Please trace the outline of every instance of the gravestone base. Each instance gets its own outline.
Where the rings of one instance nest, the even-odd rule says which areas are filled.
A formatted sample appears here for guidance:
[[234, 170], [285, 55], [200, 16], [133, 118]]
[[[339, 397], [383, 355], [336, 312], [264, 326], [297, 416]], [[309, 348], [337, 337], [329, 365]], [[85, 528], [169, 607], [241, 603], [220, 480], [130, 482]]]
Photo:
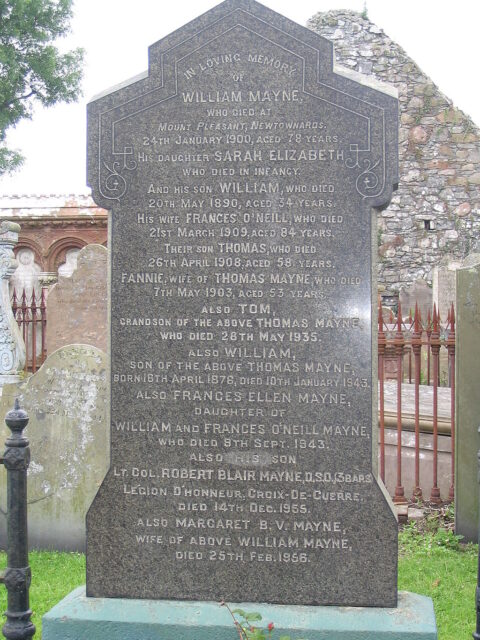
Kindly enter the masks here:
[[[86, 598], [85, 587], [78, 587], [43, 617], [43, 640], [103, 640], [107, 638], [113, 640], [235, 640], [238, 636], [229, 613], [225, 607], [213, 602], [172, 601], [96, 598]], [[399, 592], [398, 608], [369, 608], [310, 606], [294, 606], [248, 603], [240, 605], [245, 611], [261, 613], [263, 626], [274, 621], [276, 636], [288, 635], [292, 638], [307, 638], [311, 640], [337, 640], [354, 638], [358, 640], [437, 640], [437, 635], [433, 604], [430, 598], [407, 592]]]

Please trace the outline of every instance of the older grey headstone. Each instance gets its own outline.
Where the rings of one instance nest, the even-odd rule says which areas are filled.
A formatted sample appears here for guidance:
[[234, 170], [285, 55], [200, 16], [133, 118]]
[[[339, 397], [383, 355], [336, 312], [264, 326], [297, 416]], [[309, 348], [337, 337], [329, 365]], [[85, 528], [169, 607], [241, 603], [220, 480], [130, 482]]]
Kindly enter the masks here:
[[455, 531], [469, 541], [478, 541], [479, 506], [478, 491], [478, 464], [477, 453], [480, 448], [480, 399], [479, 395], [480, 363], [480, 342], [478, 338], [480, 331], [480, 252], [466, 257], [462, 267], [456, 271], [456, 383], [455, 387], [456, 401], [455, 495]]
[[[32, 459], [28, 471], [28, 498], [29, 544], [33, 548], [67, 550], [83, 550], [85, 546], [85, 516], [108, 467], [107, 386], [106, 353], [90, 345], [70, 345], [53, 352], [36, 373], [20, 383], [5, 385], [0, 404], [1, 425], [0, 439], [3, 443], [10, 433], [2, 419], [13, 406], [15, 398], [19, 397], [22, 406], [28, 412], [29, 420], [25, 435], [29, 439]], [[5, 517], [7, 492], [5, 473], [0, 475], [0, 511]], [[0, 517], [0, 540], [6, 541], [6, 520]]]
[[451, 262], [446, 266], [436, 267], [433, 271], [433, 300], [440, 315], [442, 322], [446, 321], [449, 312], [452, 304], [455, 306], [456, 302], [456, 270], [462, 267], [462, 262]]
[[372, 207], [387, 204], [397, 177], [397, 102], [391, 93], [362, 84], [360, 77], [332, 67], [332, 43], [251, 0], [228, 0], [150, 47], [148, 72], [89, 103], [88, 174], [96, 203], [111, 210], [111, 467], [87, 516], [87, 592], [89, 596], [245, 601], [281, 603], [396, 606], [397, 524], [390, 505], [375, 477], [372, 402]]
[[402, 315], [407, 318], [411, 312], [412, 317], [414, 317], [416, 305], [418, 307], [422, 321], [427, 323], [428, 313], [432, 313], [433, 304], [432, 301], [432, 288], [423, 280], [418, 280], [407, 289], [403, 289], [400, 293], [399, 298], [402, 310]]
[[90, 344], [104, 351], [107, 349], [107, 249], [101, 245], [95, 244], [90, 244], [81, 249], [76, 256], [77, 265], [70, 276], [60, 276], [58, 282], [50, 289], [48, 297], [48, 319], [46, 335], [46, 343], [50, 353], [66, 344]]

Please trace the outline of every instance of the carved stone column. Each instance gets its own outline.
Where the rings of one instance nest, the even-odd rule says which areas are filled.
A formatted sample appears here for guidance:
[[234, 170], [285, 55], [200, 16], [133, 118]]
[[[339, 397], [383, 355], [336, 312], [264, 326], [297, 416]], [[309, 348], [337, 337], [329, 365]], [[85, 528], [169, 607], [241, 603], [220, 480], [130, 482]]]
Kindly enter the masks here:
[[14, 255], [13, 249], [17, 242], [20, 229], [18, 224], [8, 221], [3, 221], [0, 225], [0, 345], [0, 395], [4, 384], [19, 381], [19, 375], [23, 370], [25, 363], [25, 347], [24, 342], [12, 312], [9, 293], [9, 280], [18, 265]]

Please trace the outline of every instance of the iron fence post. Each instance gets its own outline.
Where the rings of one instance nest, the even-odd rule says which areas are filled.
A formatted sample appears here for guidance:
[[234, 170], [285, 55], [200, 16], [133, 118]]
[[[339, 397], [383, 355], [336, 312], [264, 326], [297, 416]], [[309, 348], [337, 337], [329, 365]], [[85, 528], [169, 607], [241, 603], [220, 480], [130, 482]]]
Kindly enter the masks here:
[[7, 471], [7, 568], [0, 574], [0, 581], [5, 584], [8, 594], [8, 606], [5, 614], [7, 619], [2, 629], [4, 637], [10, 640], [27, 640], [35, 634], [35, 627], [30, 619], [32, 612], [29, 607], [29, 588], [31, 580], [31, 572], [28, 562], [27, 501], [27, 471], [30, 460], [29, 440], [21, 434], [28, 423], [29, 418], [26, 412], [20, 408], [18, 398], [13, 409], [6, 414], [5, 421], [12, 433], [6, 441], [6, 449], [1, 460]]

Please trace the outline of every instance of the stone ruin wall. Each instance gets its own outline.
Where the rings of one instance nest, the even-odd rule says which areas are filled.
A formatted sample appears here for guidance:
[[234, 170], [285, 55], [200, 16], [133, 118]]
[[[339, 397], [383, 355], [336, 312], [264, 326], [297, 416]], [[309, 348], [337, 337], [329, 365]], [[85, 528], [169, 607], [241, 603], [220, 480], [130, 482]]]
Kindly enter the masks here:
[[407, 55], [405, 51], [369, 20], [352, 11], [330, 11], [315, 15], [307, 26], [333, 42], [338, 64], [395, 86], [399, 92], [400, 112], [399, 150], [400, 160], [400, 184], [388, 208], [378, 213], [379, 283], [393, 290], [404, 289], [420, 279], [432, 282], [432, 270], [436, 266], [462, 260], [475, 246], [480, 232], [480, 130], [469, 117], [455, 107], [451, 102]]

